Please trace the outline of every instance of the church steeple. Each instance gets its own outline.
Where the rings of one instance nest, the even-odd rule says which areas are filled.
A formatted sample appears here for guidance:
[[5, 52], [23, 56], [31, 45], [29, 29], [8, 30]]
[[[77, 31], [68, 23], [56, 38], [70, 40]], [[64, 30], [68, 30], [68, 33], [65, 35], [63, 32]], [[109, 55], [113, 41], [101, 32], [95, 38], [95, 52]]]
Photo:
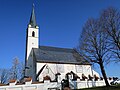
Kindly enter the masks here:
[[[31, 15], [29, 23], [27, 28], [26, 39], [26, 48], [25, 63], [25, 67], [27, 67], [29, 68], [25, 68], [25, 76], [31, 76], [35, 77], [35, 76], [32, 71], [31, 75], [28, 75], [31, 73], [29, 73], [31, 69], [32, 68], [33, 68], [32, 64], [33, 66], [32, 62], [34, 61], [30, 61], [32, 60], [30, 59], [34, 57], [32, 56], [33, 50], [31, 49], [35, 48], [39, 48], [39, 28], [36, 23], [36, 19], [35, 15], [34, 4], [33, 5]], [[33, 79], [34, 81], [34, 78]]]
[[34, 4], [33, 3], [31, 15], [29, 23], [29, 26], [30, 24], [32, 28], [35, 28], [37, 26], [36, 21], [35, 12], [34, 8]]
[[39, 28], [36, 23], [36, 19], [35, 14], [34, 5], [33, 3], [32, 10], [30, 20], [27, 28], [27, 32], [26, 36], [27, 34], [26, 39], [26, 61], [27, 61], [30, 55], [32, 48], [38, 48], [39, 46]]

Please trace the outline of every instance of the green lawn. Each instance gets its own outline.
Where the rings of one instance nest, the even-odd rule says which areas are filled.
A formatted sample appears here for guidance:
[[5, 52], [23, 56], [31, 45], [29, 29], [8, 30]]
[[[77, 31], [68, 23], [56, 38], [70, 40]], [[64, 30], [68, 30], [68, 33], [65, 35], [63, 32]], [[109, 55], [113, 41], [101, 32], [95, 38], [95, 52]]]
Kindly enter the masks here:
[[120, 85], [114, 85], [116, 86], [104, 87], [106, 86], [100, 87], [95, 87], [91, 88], [81, 89], [79, 90], [120, 90]]

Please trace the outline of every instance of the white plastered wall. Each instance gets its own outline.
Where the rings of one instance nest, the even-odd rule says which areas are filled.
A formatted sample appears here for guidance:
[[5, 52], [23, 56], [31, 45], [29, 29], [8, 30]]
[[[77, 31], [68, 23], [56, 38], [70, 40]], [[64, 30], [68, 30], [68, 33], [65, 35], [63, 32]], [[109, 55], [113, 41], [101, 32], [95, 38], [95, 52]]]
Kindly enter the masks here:
[[[43, 77], [46, 77], [44, 76], [49, 75], [53, 81], [55, 78], [55, 76], [54, 75], [59, 72], [61, 75], [60, 74], [61, 80], [65, 78], [65, 75], [69, 72], [73, 71], [75, 73], [81, 78], [82, 73], [83, 74], [88, 77], [89, 73], [92, 77], [93, 71], [92, 73], [91, 65], [82, 65], [68, 64], [61, 64], [49, 63], [37, 63], [36, 67], [37, 69], [36, 74], [38, 74], [39, 70], [46, 64], [47, 68], [45, 67], [39, 77], [39, 81], [43, 81]], [[100, 75], [96, 73], [98, 72], [94, 72], [98, 75]], [[50, 70], [47, 69], [48, 67], [49, 69]]]
[[[39, 30], [38, 32], [39, 27], [36, 26], [36, 28], [31, 28], [31, 26], [29, 24], [28, 30], [27, 34], [28, 32], [27, 36], [28, 34], [27, 39], [27, 61], [29, 56], [29, 55], [33, 47], [34, 48], [38, 48], [39, 44]], [[33, 38], [32, 33], [34, 30], [35, 36]]]

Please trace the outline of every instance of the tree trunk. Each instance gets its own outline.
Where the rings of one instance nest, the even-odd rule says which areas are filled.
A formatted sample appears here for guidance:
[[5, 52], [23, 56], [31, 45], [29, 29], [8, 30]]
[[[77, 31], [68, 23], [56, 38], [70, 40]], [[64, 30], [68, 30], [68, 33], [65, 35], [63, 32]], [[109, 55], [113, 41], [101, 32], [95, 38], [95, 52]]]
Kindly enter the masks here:
[[105, 81], [106, 86], [110, 86], [108, 82], [107, 78], [103, 64], [103, 63], [98, 64], [100, 65], [100, 67], [103, 77]]

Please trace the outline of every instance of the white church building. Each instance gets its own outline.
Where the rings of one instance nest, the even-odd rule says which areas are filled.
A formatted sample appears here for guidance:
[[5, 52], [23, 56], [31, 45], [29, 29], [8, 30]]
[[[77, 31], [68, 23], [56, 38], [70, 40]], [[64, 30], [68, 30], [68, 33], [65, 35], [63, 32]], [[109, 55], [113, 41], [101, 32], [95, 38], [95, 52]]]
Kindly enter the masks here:
[[[20, 81], [16, 80], [10, 80], [8, 84], [1, 84], [0, 82], [0, 90], [66, 90], [75, 89], [73, 90], [84, 88], [88, 88], [98, 86], [104, 86], [105, 84], [104, 79], [99, 78], [99, 74], [92, 69], [92, 65], [87, 61], [83, 59], [80, 55], [75, 49], [65, 48], [56, 47], [44, 46], [39, 46], [39, 27], [37, 26], [34, 8], [34, 6], [33, 6], [31, 15], [29, 23], [27, 28], [26, 41], [26, 46], [25, 65], [25, 77], [21, 80]], [[112, 80], [109, 80], [109, 84], [111, 81]], [[66, 87], [70, 89], [65, 89]]]
[[75, 79], [79, 78], [80, 80], [84, 76], [88, 77], [88, 75], [93, 76], [93, 75], [97, 75], [99, 78], [99, 74], [93, 70], [90, 63], [82, 58], [78, 52], [75, 49], [67, 48], [54, 47], [48, 46], [39, 46], [39, 26], [37, 26], [35, 14], [34, 8], [33, 6], [29, 23], [27, 28], [26, 41], [26, 53], [25, 60], [26, 58], [25, 65], [25, 76], [27, 77], [31, 77], [33, 81], [44, 81], [45, 78], [50, 79], [50, 81], [54, 81], [57, 80], [62, 81], [60, 80], [65, 79], [67, 74], [72, 74], [71, 78]]

